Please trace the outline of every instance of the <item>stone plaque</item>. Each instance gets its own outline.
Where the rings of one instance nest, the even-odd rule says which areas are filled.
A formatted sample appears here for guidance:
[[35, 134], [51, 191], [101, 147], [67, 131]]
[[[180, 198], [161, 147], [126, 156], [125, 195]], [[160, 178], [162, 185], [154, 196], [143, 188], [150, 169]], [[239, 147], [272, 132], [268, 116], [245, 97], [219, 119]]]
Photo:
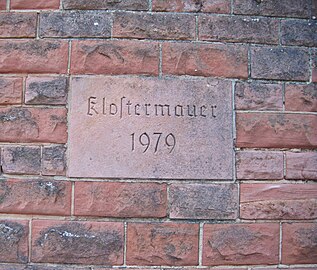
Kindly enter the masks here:
[[91, 76], [87, 77], [73, 77], [71, 81], [71, 92], [69, 116], [68, 169], [68, 176], [73, 177], [112, 178], [124, 178], [195, 179], [231, 180], [233, 175], [233, 129], [232, 88], [230, 81], [222, 80], [195, 78], [163, 78]]

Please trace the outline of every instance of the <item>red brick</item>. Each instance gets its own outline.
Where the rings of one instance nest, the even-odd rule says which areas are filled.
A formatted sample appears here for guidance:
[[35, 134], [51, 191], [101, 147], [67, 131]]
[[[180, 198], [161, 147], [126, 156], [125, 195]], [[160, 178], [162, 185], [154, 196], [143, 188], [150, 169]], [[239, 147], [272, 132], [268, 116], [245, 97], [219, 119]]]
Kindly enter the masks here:
[[0, 10], [6, 10], [6, 0], [0, 0]]
[[66, 149], [64, 145], [58, 145], [54, 146], [44, 146], [42, 149], [42, 175], [65, 175], [66, 173]]
[[9, 262], [18, 263], [28, 263], [28, 236], [29, 232], [28, 225], [28, 221], [20, 220], [0, 220], [0, 259], [1, 263]]
[[168, 1], [164, 0], [152, 0], [152, 8], [154, 11], [177, 12], [200, 12], [223, 13], [230, 13], [230, 0], [203, 0], [199, 1], [191, 0], [170, 0]]
[[262, 264], [269, 265], [278, 263], [279, 241], [279, 224], [267, 223], [265, 224], [208, 224], [204, 225], [203, 246], [203, 265], [258, 265]]
[[308, 84], [310, 85], [304, 84], [306, 85], [300, 84], [288, 84], [286, 85], [285, 94], [285, 109], [288, 111], [300, 111], [317, 112], [317, 84]]
[[26, 37], [35, 37], [36, 35], [37, 19], [37, 14], [35, 13], [15, 13], [9, 12], [7, 13], [0, 13], [0, 37], [3, 38], [17, 37], [21, 38]]
[[236, 109], [241, 110], [276, 110], [281, 111], [283, 108], [283, 96], [282, 98], [283, 93], [281, 84], [265, 83], [254, 81], [250, 82], [237, 82], [235, 88], [235, 103]]
[[304, 152], [300, 153], [288, 152], [286, 154], [286, 179], [305, 180], [317, 180], [317, 152]]
[[130, 41], [74, 41], [72, 45], [71, 73], [76, 74], [133, 74], [154, 75], [158, 75], [159, 57], [159, 47], [157, 43]]
[[113, 32], [113, 37], [127, 38], [150, 39], [162, 39], [185, 40], [191, 40], [195, 39], [196, 25], [195, 20], [195, 16], [190, 15], [186, 14], [170, 14], [144, 13], [116, 13], [114, 17]]
[[313, 50], [312, 51], [311, 55], [312, 59], [312, 80], [313, 82], [317, 82], [317, 49]]
[[201, 15], [199, 18], [199, 39], [202, 40], [214, 41], [235, 42], [257, 43], [272, 44], [278, 44], [278, 22], [276, 19], [266, 18], [257, 18], [237, 16], [221, 16]]
[[128, 223], [127, 240], [127, 265], [168, 265], [175, 266], [188, 265], [186, 266], [194, 265], [198, 265], [198, 238], [199, 224], [164, 223]]
[[68, 45], [67, 41], [31, 40], [0, 40], [0, 72], [3, 73], [67, 73], [68, 51]]
[[60, 1], [61, 0], [35, 0], [37, 1], [31, 0], [11, 0], [11, 9], [54, 9], [59, 9]]
[[2, 169], [4, 173], [11, 174], [26, 174], [35, 175], [40, 174], [41, 164], [41, 148], [38, 146], [3, 146], [2, 149]]
[[121, 183], [83, 182], [75, 182], [75, 215], [90, 216], [124, 217], [166, 217], [167, 203], [166, 184], [146, 183]]
[[315, 148], [317, 145], [317, 115], [302, 115], [290, 114], [268, 113], [238, 113], [236, 121], [237, 125], [237, 147], [256, 147], [279, 148]]
[[112, 10], [138, 10], [136, 11], [148, 10], [148, 2], [143, 0], [134, 0], [116, 1], [94, 0], [93, 1], [89, 0], [62, 0], [64, 10], [65, 9], [84, 9], [84, 10], [88, 9], [95, 10], [99, 9]]
[[123, 264], [123, 250], [124, 244], [123, 233], [123, 223], [105, 222], [87, 222], [65, 221], [41, 220], [34, 220], [32, 223], [32, 253], [31, 262], [58, 263], [92, 264], [97, 265], [103, 264], [110, 265], [118, 265]]
[[67, 137], [66, 115], [67, 113], [66, 109], [62, 108], [15, 108], [0, 108], [0, 131], [1, 129], [0, 138], [0, 142], [41, 142], [62, 143], [66, 143]]
[[[93, 268], [87, 267], [83, 267], [73, 266], [75, 267], [68, 266], [62, 265], [64, 266], [57, 266], [37, 265], [31, 265], [25, 266], [27, 265], [9, 264], [4, 264], [0, 265], [0, 270], [90, 270]], [[304, 269], [294, 269], [297, 270], [306, 270]], [[246, 269], [238, 269], [241, 270], [248, 270]], [[312, 269], [305, 269], [308, 270], [314, 270]], [[98, 268], [98, 270], [103, 270], [99, 268]]]
[[244, 219], [291, 219], [303, 219], [308, 220], [317, 218], [317, 185], [313, 184], [242, 184], [240, 187], [240, 217]]
[[282, 226], [282, 264], [317, 264], [317, 223], [284, 223]]
[[43, 180], [28, 180], [9, 179], [0, 181], [0, 194], [1, 192], [0, 209], [0, 213], [21, 214], [66, 215], [70, 215], [71, 199], [71, 183], [65, 181]]
[[171, 185], [169, 190], [170, 210], [170, 217], [177, 219], [237, 219], [238, 209], [238, 193], [237, 186], [233, 184], [194, 184], [192, 185], [178, 184]]
[[253, 180], [258, 179], [263, 180], [270, 180], [283, 179], [283, 152], [255, 151], [241, 151], [236, 153], [236, 162], [237, 178], [245, 180]]
[[232, 78], [248, 78], [247, 49], [244, 45], [203, 44], [201, 43], [163, 43], [163, 53], [162, 68], [164, 74], [183, 75], [227, 77]]
[[307, 48], [281, 47], [251, 47], [251, 77], [257, 79], [273, 79], [280, 80], [303, 81], [309, 81], [309, 54]]
[[15, 104], [21, 104], [22, 100], [23, 79], [22, 78], [12, 77], [1, 77], [0, 80], [0, 105]]

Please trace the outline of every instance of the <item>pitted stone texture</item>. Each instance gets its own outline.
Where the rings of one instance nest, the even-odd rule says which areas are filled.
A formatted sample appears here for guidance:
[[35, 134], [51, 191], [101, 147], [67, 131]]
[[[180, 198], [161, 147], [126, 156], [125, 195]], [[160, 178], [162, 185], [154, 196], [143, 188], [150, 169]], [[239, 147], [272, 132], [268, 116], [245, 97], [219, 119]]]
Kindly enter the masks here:
[[299, 153], [291, 152], [287, 152], [286, 155], [286, 179], [303, 180], [317, 180], [317, 153], [315, 152], [305, 152]]
[[148, 2], [143, 0], [126, 0], [122, 1], [122, 0], [117, 1], [107, 0], [62, 0], [64, 10], [65, 9], [79, 9], [88, 10], [90, 9], [95, 10], [99, 9], [112, 10], [134, 10], [138, 11], [147, 10], [148, 8]]
[[311, 55], [312, 61], [312, 80], [313, 82], [317, 82], [317, 49], [313, 50], [312, 51]]
[[42, 9], [40, 10], [49, 9], [59, 9], [60, 4], [60, 0], [35, 0], [37, 1], [31, 0], [12, 0], [10, 1], [11, 5], [11, 9]]
[[68, 175], [72, 177], [92, 177], [155, 178], [196, 179], [232, 179], [232, 159], [233, 155], [231, 91], [231, 82], [224, 80], [202, 79], [165, 79], [126, 77], [75, 77], [72, 81], [72, 95], [71, 99], [68, 156], [69, 160]]
[[314, 84], [288, 84], [286, 85], [285, 94], [285, 110], [290, 111], [292, 111], [317, 112], [317, 84], [312, 83]]
[[9, 37], [21, 38], [25, 37], [26, 38], [31, 38], [36, 36], [37, 14], [35, 13], [15, 13], [10, 12], [6, 13], [0, 13], [0, 37], [3, 38], [11, 38]]
[[15, 104], [21, 104], [22, 100], [22, 96], [23, 80], [22, 78], [8, 77], [3, 77], [5, 78], [0, 78], [0, 105]]
[[63, 145], [57, 145], [55, 146], [44, 146], [42, 149], [42, 174], [45, 175], [65, 175], [66, 173], [66, 147]]
[[119, 265], [123, 264], [123, 248], [124, 244], [123, 233], [123, 223], [105, 222], [87, 222], [65, 221], [39, 220], [32, 221], [32, 262], [53, 263], [65, 263], [97, 265]]

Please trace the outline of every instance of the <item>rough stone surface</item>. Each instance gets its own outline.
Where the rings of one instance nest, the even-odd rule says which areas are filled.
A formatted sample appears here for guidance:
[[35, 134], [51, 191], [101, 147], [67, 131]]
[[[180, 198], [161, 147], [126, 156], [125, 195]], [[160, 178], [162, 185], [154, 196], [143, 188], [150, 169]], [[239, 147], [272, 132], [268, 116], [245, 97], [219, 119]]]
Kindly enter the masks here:
[[188, 265], [198, 265], [198, 238], [199, 224], [193, 224], [167, 223], [162, 224], [158, 223], [128, 223], [127, 240], [127, 264], [132, 265], [171, 265], [175, 266]]
[[186, 14], [163, 14], [151, 13], [153, 14], [145, 13], [116, 13], [114, 17], [113, 34], [114, 37], [127, 38], [140, 38], [154, 39], [193, 40], [195, 37], [195, 16], [190, 15]]
[[70, 182], [49, 180], [34, 180], [26, 179], [28, 180], [9, 179], [7, 180], [0, 180], [0, 213], [19, 214], [66, 215], [70, 215], [71, 201], [71, 186]]
[[310, 14], [311, 2], [310, 0], [278, 0], [280, 1], [272, 0], [259, 1], [251, 0], [234, 0], [234, 13], [237, 14], [260, 15], [265, 16], [290, 17], [309, 18]]
[[317, 264], [317, 223], [284, 223], [282, 226], [282, 232], [283, 237], [282, 248], [282, 264]]
[[312, 51], [311, 55], [312, 59], [312, 80], [313, 82], [317, 82], [317, 49], [313, 50]]
[[42, 9], [40, 10], [49, 9], [59, 9], [60, 4], [60, 0], [35, 0], [37, 1], [31, 0], [10, 0], [11, 5], [11, 9]]
[[300, 153], [288, 152], [286, 154], [286, 179], [305, 180], [311, 179], [312, 180], [317, 180], [317, 153], [315, 152], [304, 152]]
[[162, 0], [152, 0], [152, 8], [154, 11], [175, 12], [200, 12], [223, 13], [230, 13], [230, 0], [198, 0], [200, 1], [194, 0], [168, 0], [170, 1]]
[[316, 47], [317, 45], [317, 22], [314, 20], [307, 21], [305, 20], [285, 20], [281, 22], [281, 43], [284, 45], [292, 45], [303, 46]]
[[143, 0], [127, 0], [123, 1], [119, 0], [115, 1], [111, 0], [62, 0], [63, 5], [64, 9], [90, 9], [123, 10], [135, 10], [137, 11], [148, 10], [148, 2]]
[[72, 45], [71, 73], [76, 74], [127, 74], [158, 75], [159, 59], [159, 47], [157, 43], [147, 42], [142, 43], [135, 41], [119, 41], [74, 41]]
[[126, 217], [165, 217], [167, 209], [167, 193], [165, 184], [148, 183], [119, 183], [81, 182], [75, 182], [75, 215], [88, 216]]
[[317, 84], [308, 84], [310, 85], [304, 84], [288, 84], [286, 85], [285, 94], [285, 109], [288, 111], [298, 111], [317, 112]]
[[42, 149], [42, 174], [45, 175], [65, 175], [66, 173], [66, 147], [63, 145], [58, 145], [56, 146], [44, 146]]
[[251, 47], [251, 77], [257, 79], [275, 79], [280, 80], [303, 81], [307, 81], [309, 78], [309, 55], [307, 49], [303, 48], [279, 47], [280, 48], [270, 47]]
[[13, 108], [0, 108], [0, 131], [1, 129], [0, 138], [0, 142], [12, 142], [16, 143], [21, 142], [41, 142], [62, 143], [66, 143], [67, 136], [66, 117], [67, 111], [63, 108], [17, 108], [11, 107]]
[[237, 218], [238, 206], [237, 202], [238, 200], [238, 193], [237, 186], [233, 184], [224, 184], [220, 185], [216, 184], [197, 184], [193, 185], [177, 184], [172, 184], [169, 189], [170, 213], [170, 218], [183, 219], [233, 219]]
[[279, 224], [267, 223], [265, 224], [208, 224], [204, 225], [203, 246], [203, 265], [259, 265], [263, 264], [268, 265], [278, 263], [279, 244]]
[[105, 222], [84, 222], [37, 220], [32, 221], [32, 262], [51, 263], [60, 263], [91, 264], [98, 265], [102, 264], [107, 265], [119, 265], [123, 263], [123, 248], [124, 244], [123, 233], [123, 223]]
[[265, 83], [255, 81], [251, 82], [237, 82], [235, 86], [235, 105], [237, 110], [276, 110], [281, 111], [283, 108], [283, 93], [281, 84], [271, 83]]
[[108, 77], [74, 77], [72, 81], [69, 127], [68, 175], [72, 177], [95, 177], [146, 178], [199, 179], [232, 180], [232, 173], [233, 142], [232, 135], [232, 94], [231, 81], [200, 78], [166, 78], [162, 80], [158, 78], [126, 77]]
[[68, 82], [66, 77], [31, 77], [33, 76], [27, 78], [26, 84], [25, 97], [25, 104], [42, 105], [65, 105], [67, 101]]
[[20, 38], [27, 37], [31, 38], [36, 36], [37, 13], [15, 13], [9, 12], [7, 13], [0, 13], [0, 37], [3, 38], [18, 37]]
[[238, 179], [249, 180], [259, 179], [262, 180], [276, 180], [283, 179], [283, 152], [258, 151], [241, 151], [236, 153], [236, 171]]
[[278, 44], [278, 22], [276, 19], [266, 18], [260, 18], [244, 17], [222, 16], [217, 16], [203, 15], [199, 17], [199, 39], [202, 40], [214, 41], [233, 42], [258, 43], [267, 44]]
[[294, 220], [297, 219], [303, 219], [308, 220], [317, 218], [317, 185], [313, 184], [242, 184], [240, 187], [240, 217], [243, 219], [290, 219]]
[[162, 66], [163, 74], [172, 75], [183, 75], [224, 77], [235, 78], [248, 78], [248, 71], [247, 48], [242, 45], [215, 44], [191, 43], [163, 43], [162, 62]]
[[4, 173], [11, 174], [26, 174], [35, 175], [40, 174], [41, 168], [41, 150], [39, 146], [4, 146], [2, 149], [2, 169]]
[[256, 147], [279, 148], [316, 148], [317, 144], [317, 115], [304, 115], [288, 114], [268, 113], [264, 114], [258, 113], [238, 113], [236, 118], [237, 126], [237, 147]]
[[66, 73], [67, 69], [68, 56], [68, 45], [67, 41], [32, 40], [25, 40], [0, 40], [0, 72], [3, 73]]
[[21, 104], [22, 100], [22, 96], [23, 82], [22, 78], [12, 77], [4, 77], [0, 78], [0, 105], [15, 104]]
[[103, 11], [71, 11], [67, 12], [60, 12], [40, 13], [40, 27], [39, 31], [40, 37], [101, 37], [106, 38], [111, 36], [111, 30], [112, 16], [110, 13]]
[[3, 263], [7, 262], [14, 263], [28, 263], [28, 232], [29, 234], [28, 225], [28, 221], [18, 220], [20, 221], [6, 220], [0, 220], [0, 261]]

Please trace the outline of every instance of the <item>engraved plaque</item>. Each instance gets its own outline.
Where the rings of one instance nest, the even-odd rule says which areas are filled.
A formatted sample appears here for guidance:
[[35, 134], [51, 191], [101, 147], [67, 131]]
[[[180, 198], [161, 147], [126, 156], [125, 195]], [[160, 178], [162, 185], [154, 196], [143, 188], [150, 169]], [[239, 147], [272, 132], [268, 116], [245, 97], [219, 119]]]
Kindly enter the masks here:
[[197, 179], [230, 180], [233, 176], [233, 127], [232, 88], [231, 81], [199, 78], [162, 78], [93, 76], [85, 77], [73, 77], [71, 81], [71, 88], [69, 118], [68, 167], [68, 177], [115, 178]]

